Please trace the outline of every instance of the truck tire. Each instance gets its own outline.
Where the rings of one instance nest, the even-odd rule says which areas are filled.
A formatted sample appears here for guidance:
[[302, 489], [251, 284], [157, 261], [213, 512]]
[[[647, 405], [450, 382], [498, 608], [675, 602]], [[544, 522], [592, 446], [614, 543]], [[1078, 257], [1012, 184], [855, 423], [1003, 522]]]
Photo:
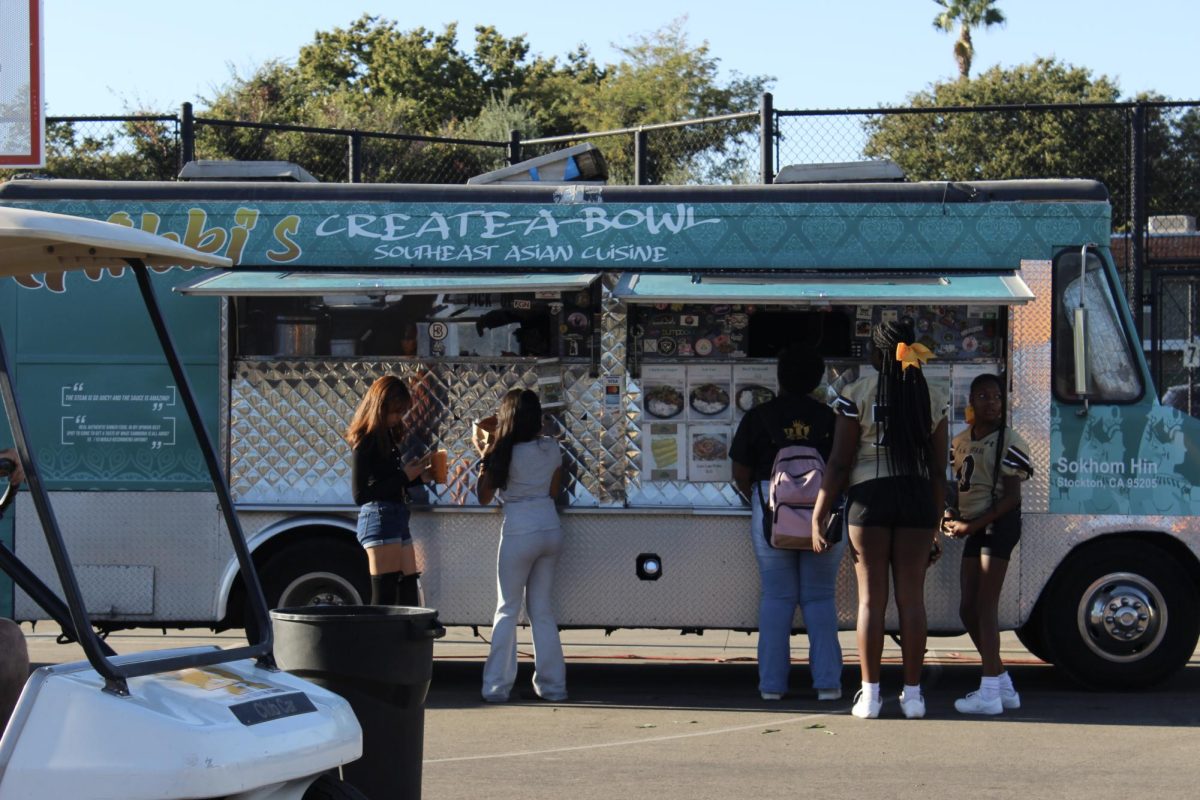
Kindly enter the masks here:
[[333, 775], [327, 773], [322, 775], [308, 788], [303, 796], [302, 800], [367, 800], [366, 796], [353, 786]]
[[1073, 680], [1089, 688], [1142, 688], [1161, 681], [1186, 664], [1197, 644], [1200, 627], [1200, 597], [1187, 572], [1166, 553], [1152, 544], [1125, 540], [1090, 547], [1073, 556], [1061, 566], [1043, 602], [1045, 641], [1052, 642], [1053, 663]]
[[312, 605], [362, 605], [370, 598], [370, 586], [365, 553], [357, 544], [326, 539], [298, 541], [272, 556], [259, 570], [268, 609]]
[[1022, 645], [1035, 657], [1047, 663], [1053, 664], [1055, 660], [1053, 653], [1049, 645], [1045, 629], [1044, 615], [1040, 606], [1038, 606], [1024, 625], [1015, 630], [1015, 634]]

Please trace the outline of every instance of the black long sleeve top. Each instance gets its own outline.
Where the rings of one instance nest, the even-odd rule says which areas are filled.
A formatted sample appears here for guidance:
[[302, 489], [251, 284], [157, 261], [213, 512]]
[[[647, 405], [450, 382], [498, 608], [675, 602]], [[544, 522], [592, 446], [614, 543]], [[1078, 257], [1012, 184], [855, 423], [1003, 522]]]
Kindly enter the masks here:
[[366, 436], [352, 452], [352, 501], [358, 505], [376, 501], [406, 502], [405, 490], [411, 485], [421, 483], [420, 479], [410, 480], [404, 470], [402, 456], [398, 447], [391, 445], [385, 448], [380, 447], [377, 436]]

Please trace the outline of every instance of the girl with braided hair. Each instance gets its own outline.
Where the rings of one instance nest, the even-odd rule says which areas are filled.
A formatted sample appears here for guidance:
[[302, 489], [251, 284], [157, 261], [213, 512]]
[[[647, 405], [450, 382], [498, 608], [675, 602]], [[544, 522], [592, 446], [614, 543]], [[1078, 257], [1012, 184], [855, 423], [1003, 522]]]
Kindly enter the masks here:
[[857, 634], [862, 684], [851, 713], [858, 718], [877, 718], [882, 705], [879, 681], [889, 580], [894, 580], [894, 595], [899, 616], [905, 689], [898, 700], [906, 718], [922, 718], [926, 709], [919, 685], [927, 636], [924, 582], [944, 504], [947, 443], [946, 400], [945, 393], [931, 389], [922, 372], [922, 363], [933, 355], [915, 340], [910, 323], [889, 320], [873, 328], [871, 357], [877, 374], [866, 375], [844, 388], [833, 404], [837, 417], [832, 451], [813, 515], [814, 550], [824, 548], [822, 533], [835, 501], [847, 484], [850, 551], [855, 564], [859, 600]]

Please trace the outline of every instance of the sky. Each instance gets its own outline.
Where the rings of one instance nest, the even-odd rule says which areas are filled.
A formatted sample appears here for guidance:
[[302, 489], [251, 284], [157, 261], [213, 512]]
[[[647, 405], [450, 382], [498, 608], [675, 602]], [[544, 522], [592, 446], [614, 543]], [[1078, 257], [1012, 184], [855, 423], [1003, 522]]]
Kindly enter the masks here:
[[[445, 0], [441, 2], [358, 2], [337, 0], [207, 0], [203, 3], [139, 0], [105, 3], [88, 0], [44, 0], [44, 97], [49, 116], [114, 115], [141, 109], [169, 112], [188, 100], [199, 108], [237, 73], [247, 75], [268, 59], [293, 60], [316, 31], [345, 27], [365, 12], [395, 20], [403, 31], [418, 27], [440, 31], [447, 22], [458, 21], [460, 46], [471, 50], [474, 25], [491, 24], [506, 38], [524, 34], [534, 53], [562, 57], [583, 42], [599, 62], [615, 62], [621, 57], [615, 47], [686, 16], [685, 29], [692, 44], [707, 43], [726, 80], [731, 74], [773, 76], [774, 105], [779, 109], [860, 108], [904, 104], [908, 95], [956, 75], [951, 35], [935, 30], [931, 22], [939, 9], [932, 0], [793, 0], [786, 2], [712, 0], [607, 0], [588, 4], [508, 3]], [[1174, 99], [1200, 99], [1200, 71], [1196, 70], [1200, 7], [1196, 0], [1088, 0], [998, 0], [1009, 21], [1004, 27], [975, 32], [974, 75], [997, 64], [1007, 68], [1049, 56], [1117, 80], [1125, 99], [1151, 89]]]

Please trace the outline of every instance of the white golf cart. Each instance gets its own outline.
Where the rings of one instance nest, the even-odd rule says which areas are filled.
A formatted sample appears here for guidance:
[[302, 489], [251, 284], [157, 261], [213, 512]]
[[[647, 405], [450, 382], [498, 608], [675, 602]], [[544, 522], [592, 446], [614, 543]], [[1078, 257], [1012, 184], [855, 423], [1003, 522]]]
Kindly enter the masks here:
[[254, 619], [254, 642], [237, 648], [197, 647], [118, 656], [93, 628], [42, 480], [18, 401], [0, 325], [0, 394], [65, 598], [65, 603], [7, 549], [0, 544], [0, 567], [82, 646], [88, 661], [40, 668], [29, 678], [0, 741], [0, 798], [46, 798], [150, 800], [217, 798], [241, 800], [361, 800], [362, 794], [336, 777], [336, 768], [361, 756], [361, 729], [348, 703], [339, 696], [274, 668], [271, 627], [261, 589], [221, 470], [172, 340], [165, 326], [148, 273], [149, 266], [230, 266], [229, 261], [132, 228], [82, 218], [0, 207], [0, 276], [31, 275], [89, 268], [131, 267], [205, 459], [246, 584]]

